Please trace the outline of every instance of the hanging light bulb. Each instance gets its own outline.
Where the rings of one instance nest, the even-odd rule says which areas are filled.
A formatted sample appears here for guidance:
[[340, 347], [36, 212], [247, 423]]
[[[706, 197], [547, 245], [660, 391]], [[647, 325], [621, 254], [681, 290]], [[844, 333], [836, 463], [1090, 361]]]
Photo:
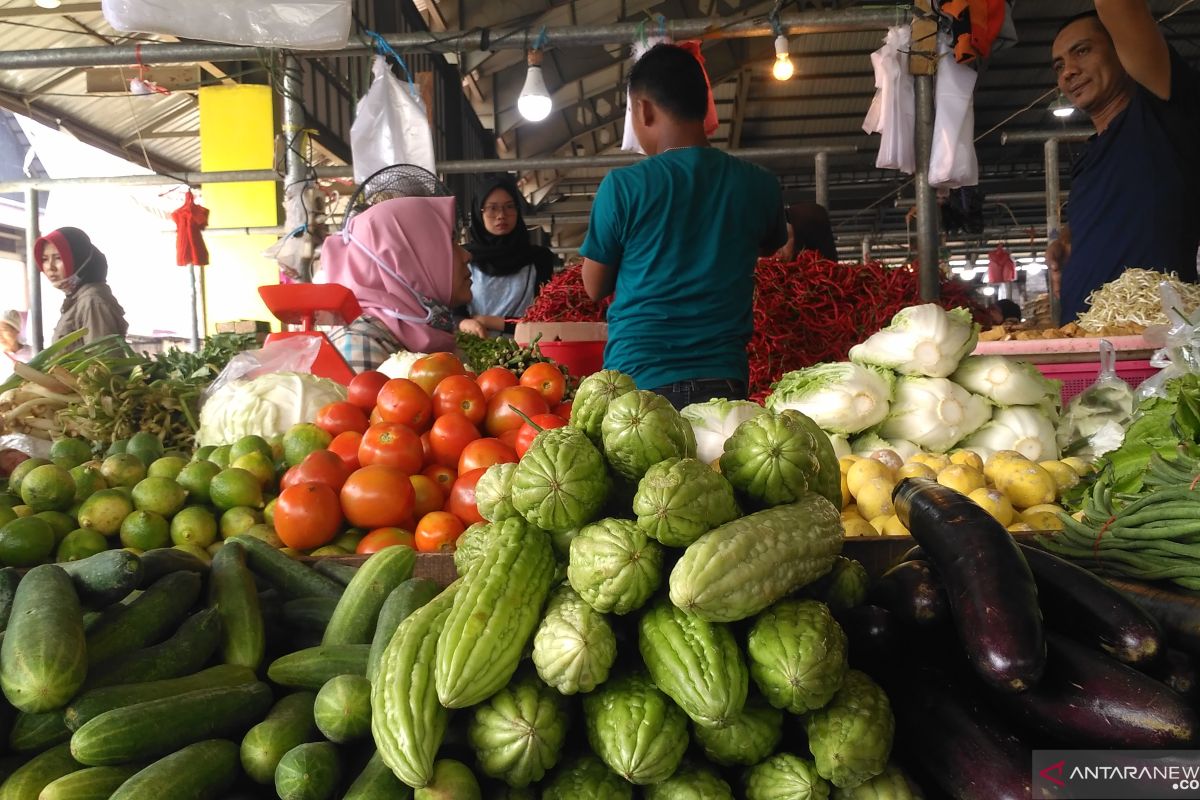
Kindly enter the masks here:
[[775, 42], [776, 60], [774, 64], [772, 72], [775, 79], [781, 81], [788, 81], [794, 74], [794, 64], [790, 58], [788, 38], [785, 35], [781, 34], [776, 37]]
[[541, 66], [543, 52], [539, 49], [531, 49], [528, 53], [527, 59], [528, 67], [525, 84], [519, 96], [517, 104], [519, 113], [526, 119], [533, 122], [540, 122], [548, 117], [552, 109], [553, 104], [545, 83]]
[[1060, 91], [1055, 98], [1049, 105], [1049, 109], [1054, 116], [1058, 118], [1066, 118], [1071, 116], [1075, 111], [1074, 107]]
[[35, 4], [41, 8], [50, 9], [55, 9], [61, 7], [61, 0], [35, 0]]

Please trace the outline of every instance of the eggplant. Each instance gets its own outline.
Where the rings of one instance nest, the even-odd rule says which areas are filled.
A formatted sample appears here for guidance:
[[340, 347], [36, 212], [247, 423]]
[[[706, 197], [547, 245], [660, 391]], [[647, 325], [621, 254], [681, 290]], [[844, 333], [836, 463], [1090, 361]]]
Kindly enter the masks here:
[[1047, 633], [1048, 655], [1047, 666], [1040, 682], [1026, 692], [996, 698], [998, 704], [1024, 726], [1067, 745], [1079, 748], [1122, 748], [1126, 749], [1187, 748], [1200, 741], [1200, 720], [1183, 697], [1160, 682], [1120, 662], [1097, 649], [1090, 648], [1060, 634]]
[[911, 625], [923, 626], [942, 625], [950, 620], [949, 606], [939, 580], [927, 562], [922, 559], [904, 562], [894, 566], [877, 579], [871, 590], [870, 597], [871, 602], [891, 612], [899, 621]]
[[1131, 580], [1108, 578], [1107, 582], [1150, 614], [1163, 627], [1168, 644], [1200, 659], [1200, 597], [1192, 596]]
[[973, 669], [989, 686], [1004, 692], [1023, 692], [1037, 683], [1045, 667], [1046, 647], [1035, 581], [1025, 558], [1005, 527], [968, 498], [929, 479], [908, 478], [900, 482], [893, 494], [896, 512], [924, 552], [944, 588], [953, 622]]
[[1036, 582], [1039, 602], [1046, 627], [1072, 637], [1085, 644], [1098, 647], [1124, 664], [1143, 670], [1151, 669], [1164, 658], [1167, 647], [1162, 628], [1146, 611], [1093, 573], [1064, 559], [1029, 545], [1018, 545], [1023, 553]]
[[879, 669], [889, 669], [890, 662], [899, 651], [902, 633], [898, 629], [897, 619], [887, 610], [875, 605], [864, 605], [833, 612], [833, 616], [846, 634], [848, 645], [848, 657], [850, 666], [880, 680]]
[[922, 548], [918, 545], [912, 547], [903, 554], [897, 563], [897, 564], [916, 560], [926, 560], [925, 554]]
[[1196, 701], [1200, 698], [1200, 674], [1193, 659], [1189, 655], [1178, 650], [1168, 648], [1166, 656], [1156, 677], [1195, 706]]

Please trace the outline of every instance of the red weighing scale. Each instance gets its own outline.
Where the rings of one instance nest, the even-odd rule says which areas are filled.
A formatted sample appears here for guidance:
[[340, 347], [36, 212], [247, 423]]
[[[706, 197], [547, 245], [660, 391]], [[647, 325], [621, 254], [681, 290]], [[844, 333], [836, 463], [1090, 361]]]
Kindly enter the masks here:
[[347, 385], [356, 374], [322, 331], [314, 330], [315, 326], [347, 326], [362, 314], [360, 305], [349, 289], [338, 284], [277, 284], [258, 287], [259, 294], [270, 311], [285, 325], [300, 325], [302, 330], [271, 333], [266, 340], [266, 344], [300, 336], [319, 337], [322, 341], [318, 355], [312, 366], [311, 373]]

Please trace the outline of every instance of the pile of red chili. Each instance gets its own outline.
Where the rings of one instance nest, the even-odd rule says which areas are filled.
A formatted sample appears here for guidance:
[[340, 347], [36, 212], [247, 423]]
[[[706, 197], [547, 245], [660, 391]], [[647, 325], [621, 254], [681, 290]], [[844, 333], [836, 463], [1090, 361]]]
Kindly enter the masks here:
[[605, 318], [605, 311], [612, 301], [611, 297], [603, 299], [599, 304], [589, 298], [584, 287], [581, 266], [571, 266], [559, 272], [543, 286], [535, 301], [528, 308], [523, 318], [527, 322], [603, 322]]

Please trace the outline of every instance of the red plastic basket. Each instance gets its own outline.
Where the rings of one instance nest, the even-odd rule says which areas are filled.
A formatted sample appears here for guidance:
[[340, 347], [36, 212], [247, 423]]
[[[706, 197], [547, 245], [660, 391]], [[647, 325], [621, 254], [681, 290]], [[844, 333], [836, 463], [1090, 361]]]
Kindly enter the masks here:
[[570, 375], [575, 378], [582, 378], [600, 371], [603, 367], [604, 341], [541, 341], [537, 344], [543, 355], [568, 368]]
[[[1062, 402], [1065, 404], [1096, 381], [1099, 374], [1100, 366], [1098, 362], [1043, 364], [1036, 365], [1040, 372], [1047, 378], [1062, 381]], [[1145, 360], [1116, 361], [1116, 374], [1135, 389], [1143, 382], [1157, 373], [1158, 369]]]

